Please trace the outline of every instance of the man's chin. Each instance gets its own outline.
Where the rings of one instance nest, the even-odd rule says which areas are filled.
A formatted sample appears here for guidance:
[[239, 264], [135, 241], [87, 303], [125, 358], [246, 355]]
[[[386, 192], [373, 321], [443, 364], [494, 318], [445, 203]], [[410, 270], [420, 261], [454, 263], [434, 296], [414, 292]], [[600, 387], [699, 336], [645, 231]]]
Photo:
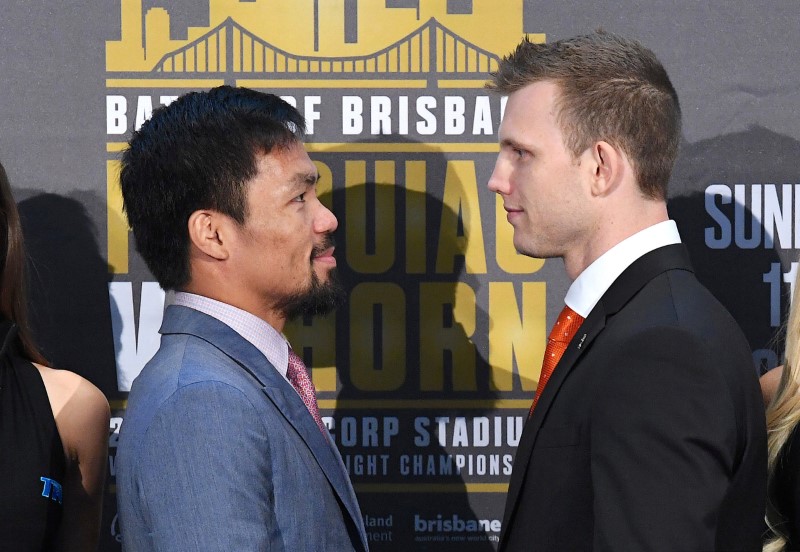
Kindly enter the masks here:
[[515, 249], [518, 254], [537, 259], [546, 259], [559, 257], [562, 255], [550, 248], [543, 247], [538, 244], [524, 243], [520, 244], [514, 242]]
[[515, 249], [518, 254], [529, 257], [536, 258], [544, 258], [538, 255], [536, 250], [527, 245], [519, 245], [515, 244]]
[[316, 285], [320, 285], [324, 286], [333, 281], [338, 285], [338, 278], [335, 266], [327, 266], [323, 267], [313, 266], [312, 282], [309, 287], [313, 288], [315, 285], [314, 281], [316, 281]]
[[342, 304], [345, 298], [345, 293], [339, 282], [335, 269], [323, 271], [323, 276], [318, 276], [316, 271], [312, 272], [312, 278], [309, 287], [305, 290], [287, 298], [281, 306], [281, 309], [288, 321], [303, 316], [326, 315]]

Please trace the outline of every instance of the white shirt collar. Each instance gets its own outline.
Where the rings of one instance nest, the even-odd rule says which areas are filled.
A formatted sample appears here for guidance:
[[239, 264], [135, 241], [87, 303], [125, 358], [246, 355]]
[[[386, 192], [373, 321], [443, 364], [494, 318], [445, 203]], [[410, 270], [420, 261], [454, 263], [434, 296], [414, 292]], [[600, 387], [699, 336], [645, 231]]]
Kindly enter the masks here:
[[206, 314], [225, 324], [235, 331], [259, 350], [283, 377], [287, 379], [288, 361], [288, 343], [284, 336], [263, 320], [250, 313], [228, 304], [203, 296], [186, 292], [175, 292], [173, 304], [188, 307]]
[[586, 318], [603, 295], [620, 275], [625, 270], [635, 261], [647, 253], [663, 246], [680, 243], [681, 241], [677, 226], [673, 220], [667, 220], [644, 229], [620, 242], [591, 263], [576, 279], [569, 288], [565, 298], [565, 303], [577, 313]]

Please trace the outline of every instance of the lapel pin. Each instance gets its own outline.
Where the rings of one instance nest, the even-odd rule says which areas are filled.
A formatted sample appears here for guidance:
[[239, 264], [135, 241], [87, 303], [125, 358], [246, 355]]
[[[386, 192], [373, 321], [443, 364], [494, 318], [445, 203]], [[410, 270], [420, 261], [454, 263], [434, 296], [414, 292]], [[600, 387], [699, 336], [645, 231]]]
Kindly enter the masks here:
[[576, 348], [580, 350], [585, 339], [586, 339], [587, 335], [588, 334], [584, 333], [581, 338]]

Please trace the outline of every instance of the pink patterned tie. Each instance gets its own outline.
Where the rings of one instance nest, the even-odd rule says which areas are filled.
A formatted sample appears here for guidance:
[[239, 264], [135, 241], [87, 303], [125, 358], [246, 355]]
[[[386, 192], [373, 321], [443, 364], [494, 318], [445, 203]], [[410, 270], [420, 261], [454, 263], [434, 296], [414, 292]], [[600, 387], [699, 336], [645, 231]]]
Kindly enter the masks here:
[[300, 357], [289, 346], [287, 377], [289, 381], [297, 391], [321, 431], [325, 434], [327, 431], [322, 421], [317, 404], [315, 388], [309, 376], [305, 365]]

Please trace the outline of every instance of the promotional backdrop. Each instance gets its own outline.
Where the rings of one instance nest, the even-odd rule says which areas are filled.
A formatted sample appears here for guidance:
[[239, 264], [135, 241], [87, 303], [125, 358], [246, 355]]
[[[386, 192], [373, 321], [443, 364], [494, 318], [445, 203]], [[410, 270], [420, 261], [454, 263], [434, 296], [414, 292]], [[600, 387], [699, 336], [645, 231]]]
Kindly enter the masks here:
[[121, 537], [116, 519], [115, 454], [130, 385], [157, 347], [165, 296], [137, 254], [122, 211], [118, 180], [119, 156], [129, 136], [158, 107], [186, 92], [227, 84], [276, 93], [297, 107], [307, 120], [308, 149], [321, 175], [319, 194], [340, 220], [336, 252], [349, 300], [335, 315], [293, 322], [286, 333], [312, 369], [323, 415], [349, 471], [362, 507], [372, 550], [495, 550], [500, 533], [505, 493], [516, 447], [536, 385], [546, 337], [569, 285], [560, 260], [534, 260], [516, 254], [501, 202], [485, 188], [493, 167], [504, 99], [483, 89], [487, 76], [526, 33], [533, 41], [550, 41], [602, 28], [638, 39], [655, 51], [671, 75], [684, 111], [684, 142], [672, 179], [669, 205], [701, 279], [737, 318], [751, 343], [756, 374], [780, 364], [780, 330], [795, 277], [800, 243], [800, 61], [795, 57], [800, 2], [776, 1], [767, 10], [747, 2], [678, 0], [657, 5], [633, 0], [559, 3], [523, 0], [85, 0], [4, 7], [0, 30], [3, 96], [0, 102], [0, 159], [7, 169], [22, 214], [31, 259], [32, 303], [36, 335], [52, 364], [83, 374], [103, 390], [110, 402], [108, 482], [100, 550], [119, 550]]

